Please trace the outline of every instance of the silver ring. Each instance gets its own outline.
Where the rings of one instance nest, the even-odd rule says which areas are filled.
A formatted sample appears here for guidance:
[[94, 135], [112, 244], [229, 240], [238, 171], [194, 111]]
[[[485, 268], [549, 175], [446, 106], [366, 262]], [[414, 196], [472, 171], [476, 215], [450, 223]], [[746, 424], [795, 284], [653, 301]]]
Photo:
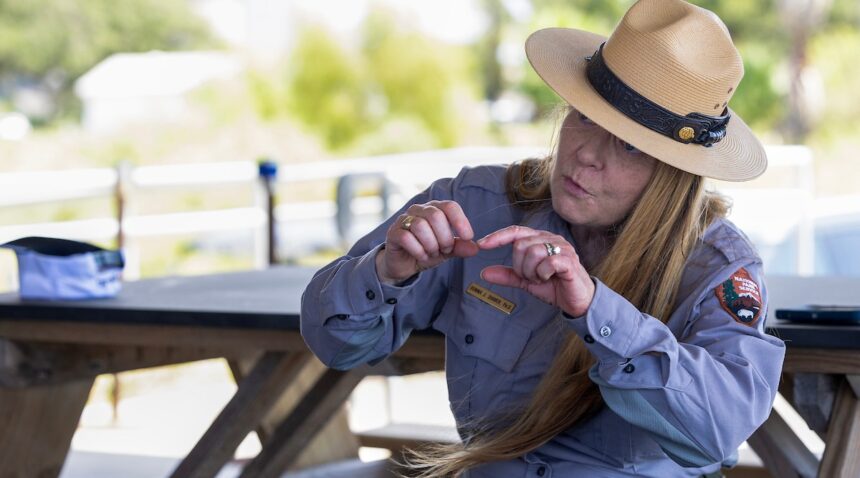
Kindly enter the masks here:
[[548, 256], [553, 256], [559, 254], [561, 251], [561, 247], [557, 245], [553, 245], [552, 243], [546, 242], [548, 243], [544, 243], [547, 253]]

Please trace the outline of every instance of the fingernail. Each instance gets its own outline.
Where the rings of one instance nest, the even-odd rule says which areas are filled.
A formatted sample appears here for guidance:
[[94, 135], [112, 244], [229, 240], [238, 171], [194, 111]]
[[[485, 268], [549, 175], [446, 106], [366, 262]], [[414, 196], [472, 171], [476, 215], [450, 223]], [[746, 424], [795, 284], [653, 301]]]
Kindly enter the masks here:
[[453, 248], [446, 248], [442, 250], [443, 254], [450, 254], [453, 250]]

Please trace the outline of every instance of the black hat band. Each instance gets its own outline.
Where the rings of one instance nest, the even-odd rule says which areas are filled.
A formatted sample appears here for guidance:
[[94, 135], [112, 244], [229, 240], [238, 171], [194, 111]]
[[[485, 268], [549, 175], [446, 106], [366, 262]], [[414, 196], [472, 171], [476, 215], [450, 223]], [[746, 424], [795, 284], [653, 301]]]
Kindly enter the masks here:
[[586, 58], [588, 62], [586, 72], [589, 82], [602, 97], [620, 112], [645, 127], [682, 143], [692, 143], [709, 147], [725, 138], [727, 125], [731, 116], [726, 107], [720, 116], [710, 116], [699, 113], [691, 113], [685, 116], [675, 114], [636, 92], [615, 75], [604, 62], [602, 55], [602, 44], [592, 56]]

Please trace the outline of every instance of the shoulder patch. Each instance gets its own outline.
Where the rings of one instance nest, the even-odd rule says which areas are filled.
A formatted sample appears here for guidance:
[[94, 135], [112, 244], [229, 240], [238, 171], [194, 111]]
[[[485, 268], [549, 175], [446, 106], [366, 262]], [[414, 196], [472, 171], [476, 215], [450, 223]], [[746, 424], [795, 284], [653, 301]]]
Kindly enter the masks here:
[[762, 301], [760, 289], [758, 285], [751, 277], [745, 268], [741, 268], [730, 276], [727, 280], [716, 287], [715, 292], [722, 308], [732, 316], [737, 322], [750, 326], [756, 326], [761, 315]]

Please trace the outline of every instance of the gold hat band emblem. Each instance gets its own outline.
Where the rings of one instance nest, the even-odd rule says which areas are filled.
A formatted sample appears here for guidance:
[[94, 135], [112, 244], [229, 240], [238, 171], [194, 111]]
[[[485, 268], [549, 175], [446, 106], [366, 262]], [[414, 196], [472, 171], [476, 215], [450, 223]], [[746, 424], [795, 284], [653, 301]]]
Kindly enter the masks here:
[[694, 129], [688, 126], [680, 129], [678, 133], [680, 138], [685, 141], [693, 139], [695, 135]]

